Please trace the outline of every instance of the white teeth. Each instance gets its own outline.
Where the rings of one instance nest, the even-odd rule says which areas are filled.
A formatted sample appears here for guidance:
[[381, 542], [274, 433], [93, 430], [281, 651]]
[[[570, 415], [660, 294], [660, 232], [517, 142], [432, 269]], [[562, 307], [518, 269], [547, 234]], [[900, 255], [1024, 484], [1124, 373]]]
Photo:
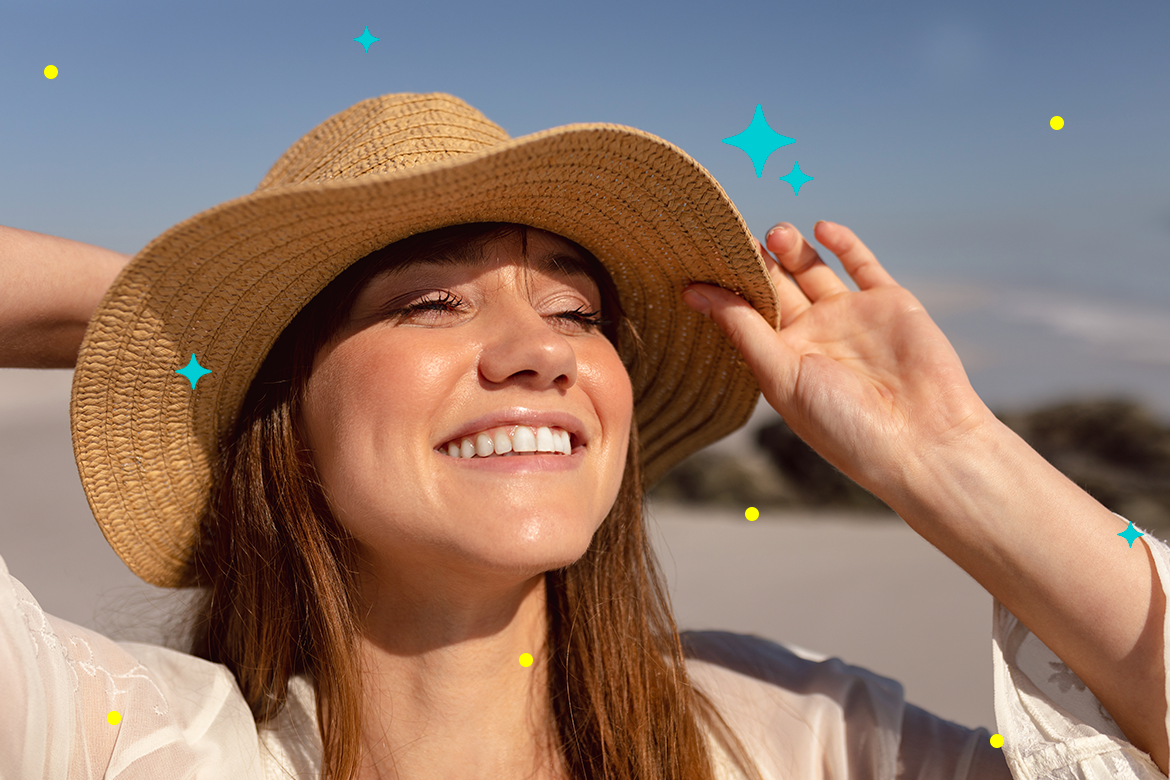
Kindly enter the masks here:
[[572, 452], [571, 435], [566, 431], [543, 426], [534, 429], [529, 426], [517, 426], [510, 437], [506, 428], [497, 429], [493, 433], [483, 432], [471, 437], [464, 437], [458, 442], [450, 442], [444, 451], [451, 457], [464, 458], [515, 455], [519, 453], [551, 452], [568, 455]]
[[475, 443], [475, 453], [481, 457], [490, 456], [493, 452], [493, 443], [492, 438], [482, 433], [477, 435]]
[[537, 450], [537, 441], [532, 429], [527, 426], [518, 426], [512, 438], [513, 451], [519, 452], [533, 452]]

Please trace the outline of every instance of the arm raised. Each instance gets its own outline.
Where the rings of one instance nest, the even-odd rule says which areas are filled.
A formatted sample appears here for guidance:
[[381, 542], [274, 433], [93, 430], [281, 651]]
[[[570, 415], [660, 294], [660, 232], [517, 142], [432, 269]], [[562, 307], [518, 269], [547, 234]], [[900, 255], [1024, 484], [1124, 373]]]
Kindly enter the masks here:
[[883, 497], [907, 524], [968, 572], [1076, 673], [1136, 747], [1148, 753], [1163, 773], [1167, 772], [1170, 750], [1167, 741], [1164, 648], [1165, 595], [1151, 551], [1140, 539], [1130, 547], [1118, 534], [1129, 526], [1053, 466], [1004, 424], [991, 423], [961, 443], [939, 452], [914, 467], [909, 483]]
[[129, 262], [130, 256], [82, 243], [38, 233], [0, 226], [0, 368], [70, 368], [74, 366], [86, 327], [100, 300], [122, 268]]
[[1164, 774], [1170, 765], [1163, 634], [1167, 600], [1150, 550], [1143, 542], [1130, 547], [1118, 535], [1128, 525], [1061, 473], [992, 414], [973, 389], [953, 347], [916, 298], [898, 284], [848, 228], [823, 221], [815, 227], [816, 237], [837, 256], [860, 290], [853, 293], [790, 224], [770, 232], [760, 252], [777, 289], [781, 309], [780, 328], [775, 330], [749, 303], [728, 290], [702, 283], [691, 285], [710, 302], [687, 302], [715, 320], [753, 369], [765, 397], [793, 431], [837, 468], [890, 505], [912, 528], [970, 574], [1070, 668], [1105, 707], [1133, 746], [1149, 754]]

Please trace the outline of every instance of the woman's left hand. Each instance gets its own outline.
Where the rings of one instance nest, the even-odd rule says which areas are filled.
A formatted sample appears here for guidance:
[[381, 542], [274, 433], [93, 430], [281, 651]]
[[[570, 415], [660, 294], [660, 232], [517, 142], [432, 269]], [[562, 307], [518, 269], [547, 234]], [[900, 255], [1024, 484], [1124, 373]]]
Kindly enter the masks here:
[[760, 248], [779, 295], [781, 327], [774, 330], [750, 304], [728, 290], [700, 283], [690, 286], [710, 299], [710, 315], [746, 359], [768, 400], [797, 434], [836, 467], [894, 508], [907, 524], [966, 571], [1077, 674], [1137, 749], [1149, 753], [1165, 776], [1170, 754], [1166, 733], [1165, 598], [1152, 549], [1129, 549], [1117, 537], [1128, 523], [1077, 486], [992, 415], [971, 386], [954, 348], [911, 293], [899, 286], [848, 228], [822, 221], [815, 226], [817, 239], [838, 257], [860, 290], [852, 293], [791, 225], [766, 237], [778, 263]]
[[871, 252], [846, 226], [819, 221], [814, 228], [817, 239], [837, 256], [860, 290], [852, 292], [794, 227], [783, 222], [766, 235], [767, 247], [759, 247], [779, 295], [780, 329], [774, 329], [749, 303], [730, 291], [706, 283], [688, 286], [711, 301], [706, 311], [743, 356], [759, 382], [765, 398], [795, 433], [837, 468], [889, 504], [899, 490], [910, 490], [916, 464], [996, 419], [975, 392], [953, 347], [913, 294], [896, 283]]

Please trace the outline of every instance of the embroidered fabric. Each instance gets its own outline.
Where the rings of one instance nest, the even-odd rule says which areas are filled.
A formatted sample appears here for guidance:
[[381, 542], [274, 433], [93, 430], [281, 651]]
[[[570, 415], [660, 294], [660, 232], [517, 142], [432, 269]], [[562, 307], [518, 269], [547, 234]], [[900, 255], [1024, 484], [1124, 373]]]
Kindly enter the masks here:
[[[683, 635], [693, 685], [707, 694], [745, 745], [766, 780], [939, 780], [1106, 780], [1165, 780], [1148, 756], [1130, 745], [1103, 707], [1070, 669], [997, 602], [992, 616], [997, 728], [1006, 740], [1002, 751], [991, 747], [987, 729], [970, 729], [942, 720], [904, 701], [901, 684], [841, 661], [755, 637], [721, 632], [688, 632]], [[301, 677], [292, 680], [288, 704], [272, 724], [258, 730], [233, 678], [225, 667], [162, 647], [114, 640], [46, 614], [0, 558], [0, 690], [6, 695], [0, 715], [0, 778], [150, 779], [310, 780], [319, 777], [321, 754], [312, 683]], [[1162, 586], [1170, 580], [1170, 547], [1147, 535], [1142, 538], [1154, 554]], [[721, 780], [742, 780], [722, 745], [709, 736]]]
[[[993, 609], [993, 658], [996, 721], [1006, 725], [1004, 753], [1016, 780], [1162, 780], [1166, 778], [1148, 754], [1131, 745], [1108, 712], [1068, 666], [997, 600]], [[1144, 534], [1133, 546], [1144, 542], [1152, 553], [1163, 592], [1170, 581], [1170, 546], [1139, 528]], [[1170, 655], [1170, 621], [1164, 621], [1164, 652]], [[1164, 726], [1170, 729], [1170, 713]]]

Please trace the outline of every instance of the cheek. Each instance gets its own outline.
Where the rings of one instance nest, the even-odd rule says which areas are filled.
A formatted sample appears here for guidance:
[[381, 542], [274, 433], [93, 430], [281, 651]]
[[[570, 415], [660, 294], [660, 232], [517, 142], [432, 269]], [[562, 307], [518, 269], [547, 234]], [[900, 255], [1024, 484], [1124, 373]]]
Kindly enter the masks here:
[[586, 382], [590, 385], [590, 394], [595, 400], [599, 413], [610, 418], [609, 423], [614, 426], [621, 418], [631, 418], [633, 406], [631, 379], [617, 354], [611, 347], [604, 350], [599, 350], [599, 354], [579, 363], [579, 381]]
[[304, 398], [301, 410], [301, 420], [306, 440], [305, 445], [312, 451], [319, 471], [321, 467], [321, 455], [328, 452], [330, 433], [337, 427], [333, 414], [337, 408], [334, 398], [336, 386], [333, 376], [333, 364], [329, 361], [315, 363], [305, 388]]
[[613, 443], [615, 460], [624, 467], [626, 451], [628, 450], [630, 429], [633, 418], [632, 384], [629, 375], [616, 352], [611, 347], [601, 351], [591, 359], [581, 361], [578, 376], [580, 382], [587, 384], [588, 390], [602, 423]]
[[373, 361], [364, 359], [364, 351], [356, 348], [355, 339], [351, 337], [316, 362], [307, 385], [303, 415], [308, 443], [322, 478], [335, 469], [337, 456], [346, 450], [345, 444], [363, 413], [370, 405], [371, 373], [374, 369]]
[[[344, 479], [345, 474], [337, 472], [341, 466], [360, 467], [369, 450], [384, 436], [426, 437], [425, 422], [440, 400], [450, 395], [450, 366], [431, 350], [418, 348], [406, 340], [399, 344], [378, 343], [355, 335], [340, 345], [315, 367], [308, 384], [304, 413], [307, 436], [320, 470]], [[338, 462], [343, 456], [350, 459], [344, 464]]]

